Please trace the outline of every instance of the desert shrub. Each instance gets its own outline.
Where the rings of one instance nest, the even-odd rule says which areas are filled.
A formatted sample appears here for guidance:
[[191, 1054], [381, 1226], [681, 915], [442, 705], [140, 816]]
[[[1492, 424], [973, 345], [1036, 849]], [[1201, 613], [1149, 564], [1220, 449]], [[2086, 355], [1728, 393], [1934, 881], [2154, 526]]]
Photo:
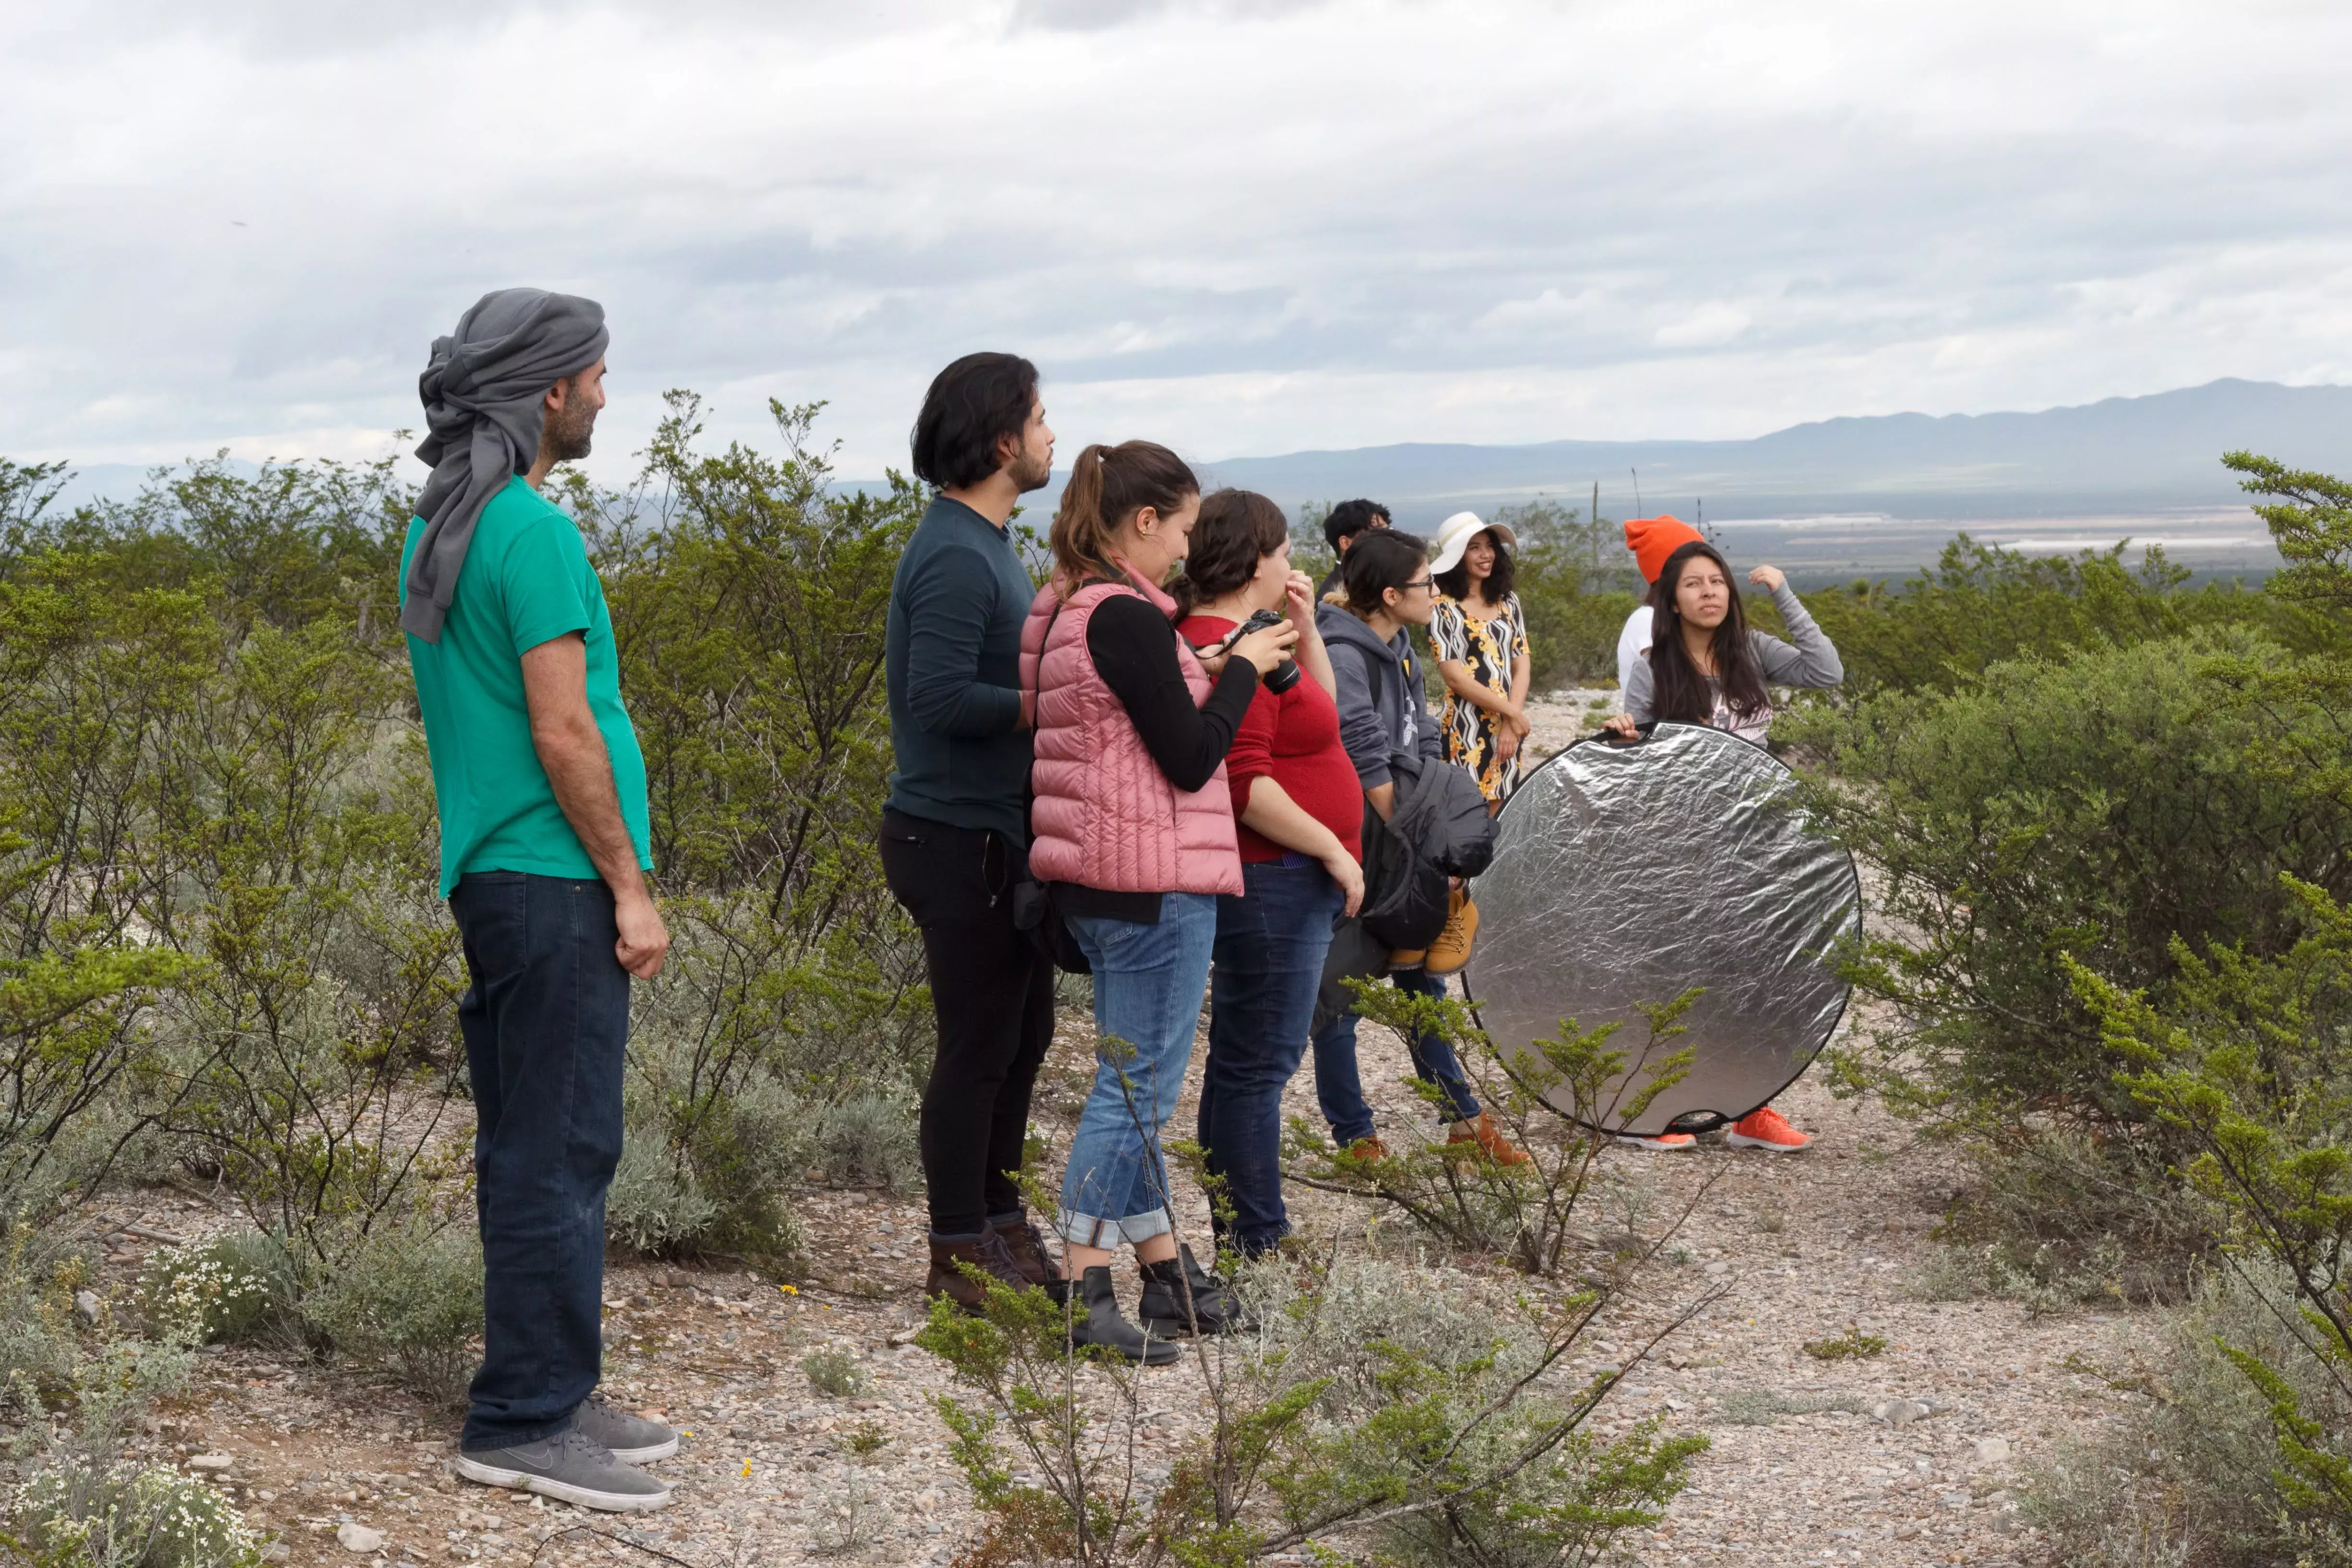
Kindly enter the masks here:
[[2231, 626], [2246, 628], [2294, 651], [2333, 647], [2336, 634], [2326, 620], [2233, 582], [2188, 588], [2188, 574], [2151, 546], [2136, 566], [2126, 559], [2126, 543], [2070, 558], [2033, 556], [1979, 542], [1963, 534], [1946, 546], [1937, 565], [1896, 585], [1869, 580], [1804, 595], [1804, 603], [1841, 652], [1849, 692], [1948, 691], [1974, 685], [1993, 665], [2098, 648], [2115, 649]]
[[98, 1464], [83, 1459], [68, 1459], [42, 1469], [21, 1489], [14, 1501], [15, 1519], [45, 1568], [261, 1568], [264, 1543], [222, 1492], [200, 1480], [161, 1467]]
[[2283, 1276], [2266, 1267], [2249, 1271], [2221, 1270], [2205, 1275], [2194, 1300], [2135, 1337], [2144, 1348], [2127, 1364], [2102, 1375], [2129, 1396], [2118, 1428], [2061, 1448], [2021, 1489], [2025, 1515], [2051, 1534], [2063, 1561], [2094, 1568], [2153, 1568], [2184, 1563], [2220, 1568], [2262, 1568], [2279, 1563], [2342, 1563], [2347, 1559], [2342, 1536], [2329, 1543], [2324, 1524], [2295, 1506], [2281, 1485], [2272, 1403], [2232, 1361], [2229, 1348], [2249, 1354], [2277, 1371], [2294, 1390], [2300, 1406], [2342, 1432], [2352, 1418], [2345, 1390], [2284, 1325], [2294, 1317], [2294, 1292]]
[[2151, 1134], [2096, 1137], [2078, 1127], [2034, 1126], [2009, 1138], [1979, 1140], [1969, 1147], [1974, 1180], [1956, 1197], [1937, 1234], [1943, 1252], [1925, 1293], [1951, 1299], [1987, 1294], [2021, 1301], [2036, 1317], [2085, 1306], [2178, 1300], [2186, 1286], [2185, 1263], [2204, 1255], [2211, 1246], [2210, 1212], [2181, 1186], [2167, 1157], [2168, 1140]]
[[2276, 878], [2286, 871], [2352, 892], [2352, 800], [2264, 760], [2282, 744], [2321, 758], [2345, 752], [2345, 734], [2323, 706], [2252, 704], [2208, 676], [2213, 665], [2278, 657], [2275, 648], [2233, 634], [2095, 649], [1992, 667], [1972, 686], [1948, 694], [1885, 693], [1841, 710], [1818, 706], [1788, 715], [1776, 735], [1816, 759], [1825, 777], [1812, 800], [1837, 833], [1882, 872], [1874, 936], [1847, 956], [1856, 983], [1898, 1006], [1902, 1022], [1866, 1060], [1852, 1059], [1902, 1112], [1990, 1134], [2017, 1134], [2039, 1113], [2124, 1136], [2147, 1115], [2114, 1076], [2118, 1062], [2056, 960], [2067, 953], [2126, 988], [2165, 984], [2175, 968], [2174, 939], [2244, 943], [2252, 953], [2277, 953], [2292, 939], [2293, 910]]
[[812, 1170], [823, 1179], [839, 1186], [879, 1188], [898, 1195], [918, 1191], [923, 1183], [916, 1116], [906, 1097], [866, 1090], [816, 1112], [810, 1137]]
[[1196, 1348], [1192, 1360], [1214, 1430], [1181, 1457], [1163, 1485], [1138, 1479], [1130, 1437], [1141, 1417], [1139, 1370], [1069, 1355], [1066, 1311], [1038, 1292], [992, 1288], [977, 1319], [938, 1303], [918, 1342], [950, 1363], [965, 1392], [938, 1402], [954, 1437], [950, 1448], [987, 1521], [979, 1560], [1117, 1565], [1171, 1563], [1234, 1566], [1352, 1541], [1389, 1561], [1424, 1564], [1586, 1563], [1599, 1559], [1625, 1531], [1655, 1525], [1706, 1437], [1661, 1438], [1648, 1422], [1610, 1441], [1585, 1430], [1611, 1385], [1570, 1381], [1560, 1364], [1591, 1318], [1592, 1296], [1545, 1303], [1493, 1293], [1458, 1277], [1441, 1291], [1421, 1268], [1342, 1255], [1319, 1264], [1269, 1258], [1239, 1271], [1260, 1323], [1255, 1333]]
[[48, 1454], [104, 1468], [112, 1464], [128, 1432], [156, 1403], [183, 1390], [194, 1371], [207, 1305], [199, 1297], [154, 1316], [145, 1335], [124, 1332], [102, 1300], [91, 1322], [76, 1312], [77, 1296], [95, 1300], [89, 1260], [55, 1238], [19, 1226], [0, 1255], [0, 1428], [6, 1432], [5, 1449], [20, 1458]]
[[813, 1386], [824, 1395], [836, 1398], [847, 1398], [863, 1391], [866, 1382], [864, 1372], [853, 1353], [835, 1347], [828, 1347], [809, 1353], [801, 1362], [802, 1369]]
[[316, 1281], [299, 1301], [302, 1323], [340, 1355], [359, 1365], [383, 1370], [424, 1400], [446, 1405], [461, 1398], [478, 1361], [473, 1343], [482, 1332], [483, 1266], [478, 1237], [467, 1223], [437, 1226], [421, 1219], [373, 1228], [336, 1249], [340, 1260], [334, 1270]]
[[[1558, 1275], [1578, 1248], [1597, 1239], [1578, 1211], [1596, 1187], [1602, 1137], [1591, 1129], [1629, 1124], [1689, 1070], [1690, 1053], [1671, 1044], [1684, 1030], [1679, 1019], [1701, 993], [1696, 990], [1644, 1011], [1643, 1040], [1635, 1047], [1615, 1045], [1622, 1024], [1612, 1020], [1586, 1030], [1574, 1019], [1561, 1019], [1557, 1039], [1534, 1041], [1526, 1051], [1505, 1052], [1476, 1025], [1463, 1001], [1403, 991], [1383, 982], [1349, 981], [1359, 1014], [1409, 1039], [1433, 1031], [1451, 1042], [1479, 1103], [1529, 1159], [1516, 1166], [1470, 1155], [1416, 1124], [1404, 1128], [1390, 1158], [1368, 1165], [1336, 1145], [1306, 1118], [1294, 1118], [1286, 1137], [1286, 1176], [1306, 1185], [1373, 1199], [1402, 1212], [1427, 1235], [1454, 1250], [1499, 1255], [1533, 1275]], [[1408, 1085], [1433, 1109], [1443, 1104], [1442, 1091], [1415, 1078]], [[1554, 1098], [1567, 1102], [1569, 1113], [1554, 1109]]]
[[[607, 1226], [614, 1239], [643, 1253], [669, 1257], [719, 1251], [743, 1256], [777, 1270], [788, 1270], [798, 1249], [797, 1232], [785, 1207], [784, 1189], [806, 1172], [812, 1120], [801, 1098], [778, 1076], [777, 1042], [761, 1034], [697, 1030], [709, 1004], [698, 998], [697, 957], [672, 950], [681, 972], [655, 991], [637, 1016], [625, 1088], [625, 1147], [607, 1205]], [[740, 1012], [726, 1015], [740, 1026]]]
[[267, 1234], [247, 1228], [191, 1244], [163, 1249], [149, 1258], [137, 1285], [142, 1317], [153, 1332], [185, 1323], [198, 1343], [256, 1341], [278, 1335], [289, 1326], [300, 1283], [287, 1249]]

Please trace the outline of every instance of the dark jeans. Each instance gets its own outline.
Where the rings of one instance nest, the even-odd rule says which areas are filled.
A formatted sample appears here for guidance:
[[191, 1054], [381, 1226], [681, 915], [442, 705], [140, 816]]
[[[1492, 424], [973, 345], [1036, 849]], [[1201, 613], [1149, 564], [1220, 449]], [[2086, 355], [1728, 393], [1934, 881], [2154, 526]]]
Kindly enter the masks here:
[[1244, 896], [1218, 898], [1209, 1048], [1199, 1103], [1198, 1134], [1210, 1175], [1222, 1178], [1232, 1215], [1215, 1214], [1215, 1228], [1247, 1257], [1271, 1249], [1289, 1230], [1280, 1182], [1281, 1096], [1305, 1053], [1325, 956], [1344, 896], [1323, 866], [1303, 856], [1286, 855], [1283, 862], [1244, 863]]
[[[1372, 1113], [1363, 1096], [1357, 1061], [1356, 1034], [1359, 1016], [1351, 1011], [1329, 1021], [1313, 1036], [1318, 1101], [1337, 1143], [1343, 1147], [1374, 1132]], [[1475, 1119], [1482, 1110], [1450, 1045], [1442, 1036], [1428, 1034], [1407, 1043], [1416, 1076], [1442, 1091], [1441, 1121]], [[1396, 972], [1391, 978], [1397, 988], [1431, 996], [1445, 995], [1444, 981], [1418, 970]]]
[[481, 1450], [536, 1440], [563, 1431], [600, 1376], [605, 1197], [623, 1143], [623, 1068], [628, 1019], [629, 977], [616, 960], [614, 900], [603, 881], [494, 871], [462, 874], [450, 898], [471, 983], [458, 1008], [476, 1107], [477, 1206], [485, 1264], [485, 1352], [461, 1437], [461, 1448]]
[[937, 1028], [935, 1056], [922, 1106], [919, 1131], [932, 1235], [941, 1238], [978, 1236], [991, 1220], [1021, 1212], [1024, 1199], [1010, 1174], [1021, 1166], [1034, 1082], [1053, 1035], [1054, 967], [1013, 925], [1010, 889], [1024, 868], [1024, 852], [1001, 835], [885, 811], [880, 834], [881, 859], [888, 886], [922, 934]]

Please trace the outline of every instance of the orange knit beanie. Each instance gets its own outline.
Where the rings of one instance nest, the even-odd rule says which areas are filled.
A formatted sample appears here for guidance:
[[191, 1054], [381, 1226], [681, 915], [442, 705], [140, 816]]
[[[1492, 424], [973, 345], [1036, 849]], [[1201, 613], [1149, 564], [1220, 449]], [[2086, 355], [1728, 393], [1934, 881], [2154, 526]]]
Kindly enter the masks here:
[[1703, 540], [1704, 535], [1668, 514], [1654, 517], [1627, 520], [1623, 526], [1627, 548], [1633, 552], [1644, 580], [1654, 583], [1673, 552], [1687, 543]]

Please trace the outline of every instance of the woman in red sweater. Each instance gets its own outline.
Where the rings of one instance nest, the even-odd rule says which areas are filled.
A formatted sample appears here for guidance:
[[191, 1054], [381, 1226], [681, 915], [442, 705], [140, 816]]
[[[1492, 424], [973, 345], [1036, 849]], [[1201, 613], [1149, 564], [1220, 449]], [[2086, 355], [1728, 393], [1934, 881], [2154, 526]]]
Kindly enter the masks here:
[[1272, 1249], [1288, 1231], [1279, 1174], [1280, 1098], [1307, 1044], [1318, 988], [1335, 921], [1356, 911], [1364, 891], [1359, 848], [1363, 796], [1341, 739], [1331, 665], [1315, 624], [1312, 580], [1290, 568], [1287, 520], [1279, 507], [1260, 494], [1227, 488], [1202, 499], [1176, 594], [1183, 612], [1180, 634], [1213, 658], [1255, 612], [1283, 612], [1300, 632], [1294, 652], [1298, 678], [1279, 693], [1262, 684], [1236, 731], [1226, 759], [1245, 894], [1218, 898], [1209, 1043], [1197, 1129], [1210, 1174], [1222, 1180], [1226, 1202], [1215, 1205], [1219, 1234], [1247, 1257]]

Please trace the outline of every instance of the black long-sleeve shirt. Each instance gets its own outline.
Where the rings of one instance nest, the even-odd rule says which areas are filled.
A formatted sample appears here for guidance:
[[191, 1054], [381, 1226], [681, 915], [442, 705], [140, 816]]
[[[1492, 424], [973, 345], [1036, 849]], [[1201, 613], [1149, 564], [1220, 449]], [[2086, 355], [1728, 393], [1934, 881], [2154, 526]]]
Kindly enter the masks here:
[[[1223, 760], [1259, 685], [1256, 669], [1247, 659], [1230, 658], [1205, 701], [1196, 706], [1178, 658], [1173, 625], [1150, 602], [1139, 597], [1118, 594], [1097, 605], [1087, 624], [1087, 650], [1098, 674], [1125, 709], [1147, 751], [1174, 788], [1187, 792], [1205, 787]], [[1055, 894], [1061, 911], [1150, 924], [1158, 921], [1161, 895], [1157, 892], [1131, 893], [1066, 885]]]

